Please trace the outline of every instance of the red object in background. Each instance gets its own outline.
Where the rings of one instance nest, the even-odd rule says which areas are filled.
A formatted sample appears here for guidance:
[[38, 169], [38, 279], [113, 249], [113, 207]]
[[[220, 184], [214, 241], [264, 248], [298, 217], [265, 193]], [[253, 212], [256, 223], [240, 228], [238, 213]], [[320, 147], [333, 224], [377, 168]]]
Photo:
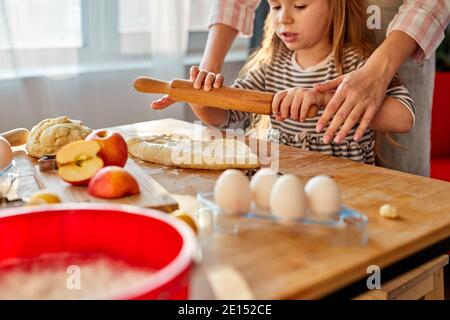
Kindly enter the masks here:
[[183, 223], [158, 211], [128, 206], [118, 206], [98, 204], [59, 204], [45, 207], [12, 209], [2, 210], [0, 221], [0, 261], [13, 258], [28, 259], [48, 253], [105, 254], [113, 258], [122, 260], [130, 264], [155, 270], [140, 287], [133, 291], [125, 292], [121, 295], [110, 299], [188, 299], [189, 279], [193, 263], [192, 258], [197, 247], [195, 236]]
[[433, 103], [432, 117], [431, 136], [431, 177], [437, 179], [450, 181], [450, 100], [450, 72], [437, 72], [436, 76]]

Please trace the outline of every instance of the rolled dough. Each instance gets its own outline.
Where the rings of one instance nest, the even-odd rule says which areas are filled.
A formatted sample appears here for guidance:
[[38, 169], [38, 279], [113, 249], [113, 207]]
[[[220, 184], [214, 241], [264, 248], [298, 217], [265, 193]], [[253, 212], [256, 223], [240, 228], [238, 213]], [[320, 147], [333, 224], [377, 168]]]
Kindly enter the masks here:
[[247, 145], [243, 141], [228, 139], [200, 140], [195, 140], [185, 137], [175, 137], [171, 135], [157, 135], [145, 137], [133, 137], [127, 140], [129, 151], [133, 156], [142, 160], [154, 163], [183, 168], [219, 170], [223, 170], [232, 168], [243, 169], [260, 168], [260, 162], [257, 155], [253, 153]]

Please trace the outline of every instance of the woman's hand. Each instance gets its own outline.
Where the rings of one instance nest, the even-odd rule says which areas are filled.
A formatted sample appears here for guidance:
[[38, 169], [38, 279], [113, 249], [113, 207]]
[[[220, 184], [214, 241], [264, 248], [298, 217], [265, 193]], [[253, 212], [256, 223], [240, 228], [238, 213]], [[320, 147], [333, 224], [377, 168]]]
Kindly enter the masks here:
[[[223, 84], [224, 78], [222, 74], [217, 74], [203, 70], [202, 70], [197, 66], [192, 66], [190, 70], [190, 80], [195, 82], [193, 86], [196, 89], [202, 89], [206, 91], [211, 91], [212, 88], [220, 88]], [[171, 105], [175, 101], [171, 97], [166, 95], [160, 99], [152, 102], [151, 107], [157, 110], [161, 110]]]
[[381, 105], [386, 95], [386, 91], [389, 85], [390, 79], [384, 75], [379, 75], [379, 70], [371, 70], [365, 67], [361, 68], [338, 78], [315, 86], [315, 90], [322, 93], [336, 90], [334, 96], [327, 105], [324, 112], [318, 122], [316, 128], [316, 132], [321, 132], [334, 115], [334, 117], [323, 137], [324, 143], [330, 143], [334, 137], [334, 142], [339, 143], [343, 140], [354, 126], [359, 122], [359, 125], [354, 135], [354, 140], [358, 141], [364, 134]]
[[333, 140], [340, 143], [351, 129], [360, 121], [357, 131], [355, 132], [354, 139], [357, 141], [361, 138], [381, 106], [384, 100], [388, 86], [402, 65], [419, 47], [415, 40], [407, 34], [397, 30], [390, 33], [384, 41], [372, 54], [368, 59], [363, 67], [334, 80], [314, 86], [317, 92], [326, 92], [336, 90], [335, 95], [331, 101], [327, 106], [323, 114], [317, 124], [316, 131], [320, 133], [334, 115], [335, 116], [324, 136], [324, 142], [327, 143], [331, 141], [339, 128], [343, 125]]
[[309, 110], [313, 105], [324, 106], [329, 102], [333, 94], [327, 93], [321, 93], [317, 92], [312, 89], [296, 88], [292, 88], [290, 89], [281, 91], [275, 94], [272, 104], [272, 111], [277, 121], [283, 121], [288, 118], [297, 121], [303, 122], [306, 118]]

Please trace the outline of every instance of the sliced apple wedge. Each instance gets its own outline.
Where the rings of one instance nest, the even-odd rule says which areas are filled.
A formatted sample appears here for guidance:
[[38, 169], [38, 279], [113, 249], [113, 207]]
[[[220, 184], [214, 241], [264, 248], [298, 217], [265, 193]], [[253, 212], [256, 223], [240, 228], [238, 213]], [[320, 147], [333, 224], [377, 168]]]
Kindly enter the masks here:
[[89, 181], [104, 165], [103, 160], [97, 155], [100, 151], [100, 146], [97, 142], [80, 140], [81, 141], [76, 141], [66, 145], [57, 152], [56, 161], [58, 165], [58, 175], [65, 181], [74, 185], [87, 185]]

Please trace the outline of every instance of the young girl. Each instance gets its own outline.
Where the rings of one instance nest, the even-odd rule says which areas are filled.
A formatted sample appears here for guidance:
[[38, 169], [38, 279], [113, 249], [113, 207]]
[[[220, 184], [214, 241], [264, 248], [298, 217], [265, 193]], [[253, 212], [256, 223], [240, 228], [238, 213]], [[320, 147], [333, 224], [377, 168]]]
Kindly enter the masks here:
[[[364, 0], [269, 0], [270, 12], [265, 24], [265, 36], [261, 47], [251, 58], [241, 72], [242, 77], [235, 82], [233, 86], [238, 88], [251, 89], [276, 93], [272, 105], [271, 128], [268, 136], [270, 140], [289, 145], [370, 164], [375, 164], [373, 129], [386, 132], [401, 133], [409, 131], [414, 122], [414, 103], [407, 90], [397, 78], [392, 82], [380, 109], [370, 124], [371, 129], [360, 133], [356, 132], [357, 126], [353, 127], [347, 136], [342, 136], [338, 133], [331, 141], [323, 133], [327, 128], [315, 128], [322, 110], [316, 118], [305, 119], [311, 106], [325, 107], [334, 93], [318, 93], [313, 88], [314, 84], [333, 79], [341, 75], [362, 67], [372, 50], [372, 41], [371, 34], [366, 26], [366, 6]], [[252, 114], [232, 110], [230, 111], [206, 106], [191, 105], [192, 109], [201, 120], [210, 125], [223, 128], [248, 126]], [[212, 90], [221, 86], [224, 80], [222, 75], [201, 71], [195, 65], [191, 70], [191, 78], [196, 89]], [[360, 118], [362, 111], [357, 108], [344, 114], [345, 118]], [[160, 100], [152, 103], [153, 109], [160, 109], [164, 101]], [[358, 142], [352, 137], [360, 135]], [[332, 120], [328, 126], [335, 125]]]

